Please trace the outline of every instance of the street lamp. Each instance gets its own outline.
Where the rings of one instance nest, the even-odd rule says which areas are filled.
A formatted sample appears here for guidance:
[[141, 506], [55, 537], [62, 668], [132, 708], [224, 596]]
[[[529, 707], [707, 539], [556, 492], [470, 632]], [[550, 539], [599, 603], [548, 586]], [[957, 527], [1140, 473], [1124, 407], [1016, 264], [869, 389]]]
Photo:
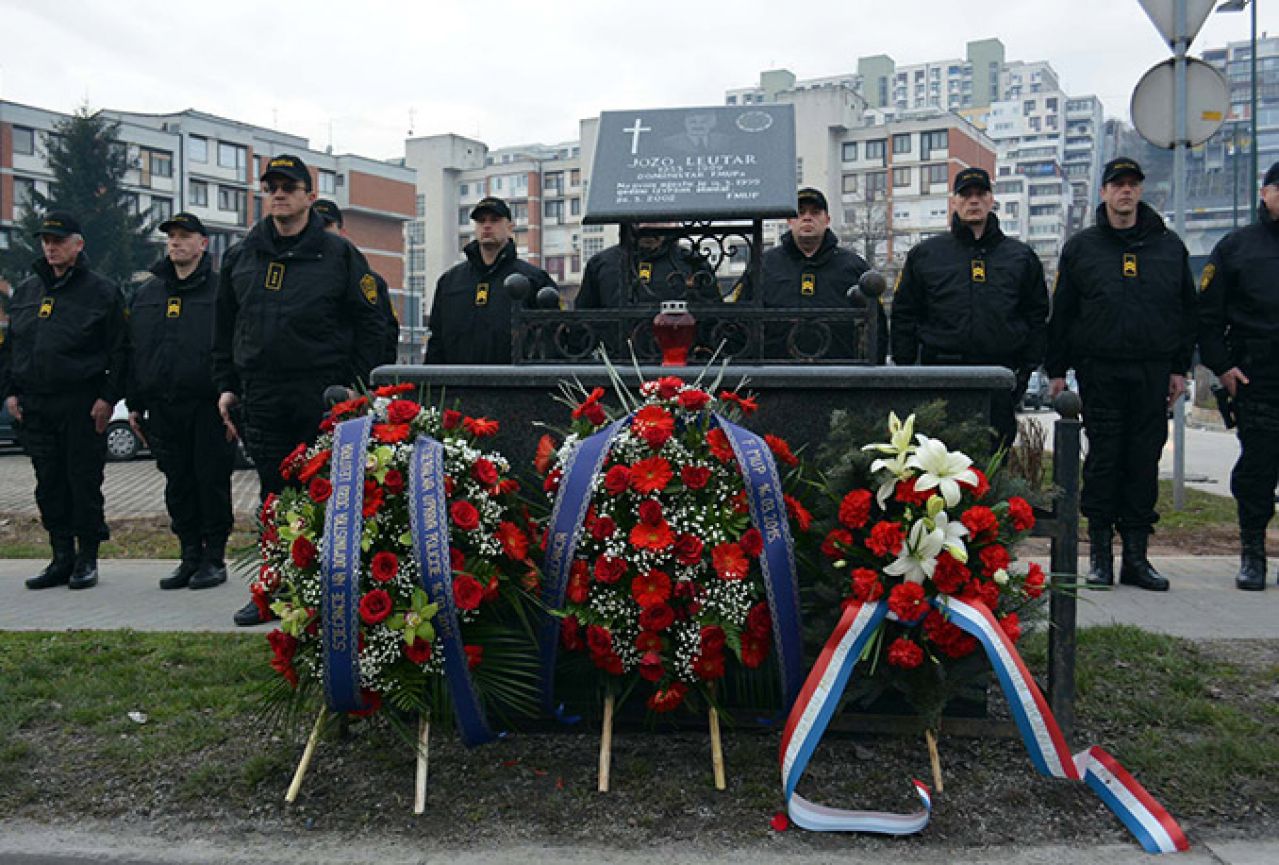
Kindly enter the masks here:
[[[1250, 55], [1250, 78], [1251, 84], [1250, 105], [1251, 149], [1249, 190], [1253, 189], [1257, 183], [1259, 171], [1258, 160], [1257, 114], [1258, 108], [1257, 46], [1257, 0], [1225, 0], [1215, 10], [1220, 13], [1241, 12], [1247, 7], [1251, 14]], [[1259, 218], [1259, 213], [1254, 209], [1253, 222]]]

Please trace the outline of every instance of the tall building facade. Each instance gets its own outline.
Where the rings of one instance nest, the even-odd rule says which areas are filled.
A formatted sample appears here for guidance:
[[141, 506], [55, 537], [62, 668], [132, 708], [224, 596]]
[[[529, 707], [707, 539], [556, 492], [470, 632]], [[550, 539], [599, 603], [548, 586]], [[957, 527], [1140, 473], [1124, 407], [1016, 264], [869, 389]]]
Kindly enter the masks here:
[[[343, 210], [346, 234], [364, 252], [372, 267], [386, 279], [404, 330], [402, 352], [408, 358], [415, 335], [412, 323], [421, 317], [413, 298], [405, 292], [405, 223], [414, 216], [415, 177], [409, 168], [356, 155], [338, 155], [311, 149], [305, 138], [193, 110], [162, 115], [104, 109], [103, 116], [119, 123], [118, 137], [126, 149], [130, 167], [123, 180], [132, 211], [145, 214], [155, 240], [157, 257], [162, 254], [163, 237], [157, 226], [175, 212], [186, 210], [198, 216], [210, 232], [210, 251], [216, 261], [264, 215], [258, 179], [268, 160], [279, 153], [295, 153], [309, 164], [318, 196], [335, 200]], [[0, 101], [0, 248], [6, 248], [21, 210], [33, 190], [47, 195], [52, 179], [45, 154], [45, 140], [68, 115], [35, 107]]]

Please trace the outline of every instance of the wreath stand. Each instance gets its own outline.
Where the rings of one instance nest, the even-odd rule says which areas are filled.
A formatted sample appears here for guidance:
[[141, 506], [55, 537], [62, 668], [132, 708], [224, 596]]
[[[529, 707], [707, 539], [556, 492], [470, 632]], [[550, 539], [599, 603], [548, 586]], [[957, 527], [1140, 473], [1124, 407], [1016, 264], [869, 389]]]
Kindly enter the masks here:
[[[613, 693], [607, 693], [604, 699], [599, 755], [598, 792], [608, 792], [610, 788], [611, 755], [615, 699]], [[720, 731], [718, 710], [712, 705], [708, 711], [708, 720], [711, 744], [714, 785], [717, 790], [726, 790], [726, 776]]]

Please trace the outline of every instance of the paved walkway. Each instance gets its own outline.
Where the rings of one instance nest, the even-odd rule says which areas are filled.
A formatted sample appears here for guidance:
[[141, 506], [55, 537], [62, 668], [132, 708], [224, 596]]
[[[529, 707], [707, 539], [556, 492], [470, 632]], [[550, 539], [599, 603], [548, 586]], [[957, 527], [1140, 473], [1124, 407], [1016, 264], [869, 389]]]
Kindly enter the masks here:
[[[174, 561], [117, 559], [100, 561], [101, 581], [95, 589], [76, 592], [61, 588], [27, 591], [22, 580], [44, 565], [40, 560], [0, 559], [0, 630], [131, 629], [146, 631], [236, 631], [230, 615], [249, 599], [245, 579], [234, 575], [223, 586], [201, 591], [160, 591], [156, 583], [176, 566]], [[1133, 624], [1152, 631], [1193, 639], [1224, 638], [1279, 638], [1279, 588], [1271, 582], [1268, 592], [1246, 593], [1233, 588], [1237, 558], [1216, 556], [1170, 556], [1153, 559], [1155, 566], [1173, 582], [1169, 593], [1152, 593], [1120, 586], [1109, 591], [1083, 591], [1078, 608], [1080, 626], [1116, 623]]]

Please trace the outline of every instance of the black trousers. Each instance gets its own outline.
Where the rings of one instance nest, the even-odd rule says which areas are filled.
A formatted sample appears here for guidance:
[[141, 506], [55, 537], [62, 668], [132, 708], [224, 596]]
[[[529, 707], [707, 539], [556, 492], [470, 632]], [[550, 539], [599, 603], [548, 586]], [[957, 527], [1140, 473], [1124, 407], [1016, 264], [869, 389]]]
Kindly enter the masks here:
[[1167, 397], [1170, 373], [1168, 361], [1109, 361], [1089, 359], [1080, 364], [1077, 373], [1083, 409], [1083, 422], [1089, 446], [1084, 465], [1080, 512], [1089, 519], [1090, 525], [1149, 532], [1160, 516], [1155, 509], [1158, 496], [1158, 465], [1167, 436]]
[[106, 457], [106, 436], [96, 432], [90, 412], [97, 398], [91, 390], [57, 395], [29, 394], [19, 397], [23, 418], [20, 428], [20, 442], [31, 459], [36, 477], [35, 497], [44, 527], [52, 539], [77, 537], [86, 540], [105, 540], [110, 536], [105, 522], [102, 487]]
[[185, 543], [197, 543], [203, 540], [224, 543], [233, 525], [231, 476], [234, 466], [234, 443], [228, 443], [215, 398], [203, 398], [159, 403], [148, 406], [147, 435], [158, 465], [166, 477], [165, 498], [173, 532]]
[[1264, 532], [1274, 513], [1274, 499], [1276, 484], [1279, 480], [1279, 394], [1272, 393], [1261, 395], [1246, 386], [1239, 391], [1236, 400], [1236, 409], [1238, 420], [1237, 432], [1241, 447], [1240, 455], [1231, 473], [1231, 491], [1237, 502], [1239, 524], [1242, 532]]
[[327, 407], [323, 398], [325, 388], [335, 382], [325, 379], [278, 381], [245, 381], [243, 389], [244, 432], [246, 447], [255, 464], [260, 482], [260, 495], [263, 502], [270, 493], [279, 493], [286, 483], [279, 472], [281, 462], [302, 442], [311, 442], [319, 432], [318, 428]]

